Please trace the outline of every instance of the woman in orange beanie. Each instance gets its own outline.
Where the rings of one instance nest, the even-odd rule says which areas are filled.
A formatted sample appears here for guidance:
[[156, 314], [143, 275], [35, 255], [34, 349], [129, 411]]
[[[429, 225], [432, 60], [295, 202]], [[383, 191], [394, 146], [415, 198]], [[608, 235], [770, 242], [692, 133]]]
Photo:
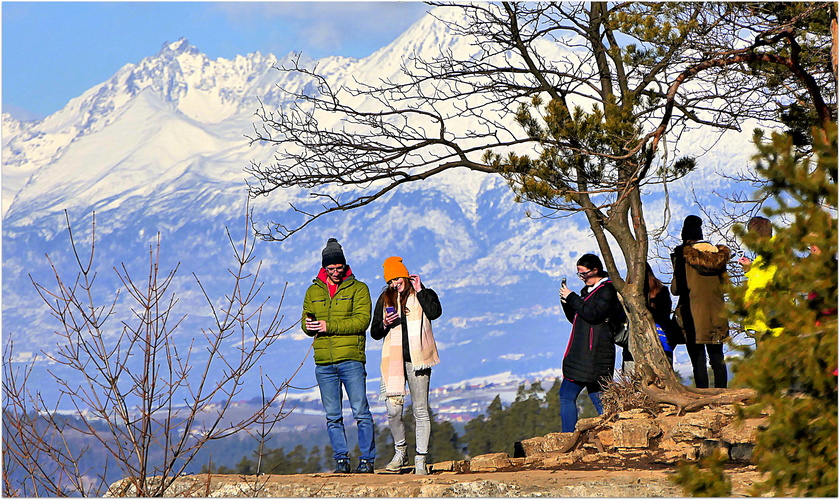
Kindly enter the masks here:
[[395, 443], [395, 456], [386, 466], [387, 470], [398, 471], [408, 463], [406, 438], [403, 414], [406, 382], [409, 388], [416, 425], [415, 474], [427, 474], [426, 462], [431, 426], [428, 398], [430, 383], [431, 367], [440, 362], [430, 322], [441, 316], [442, 310], [437, 294], [431, 289], [424, 287], [418, 275], [410, 275], [400, 256], [387, 258], [383, 264], [383, 275], [387, 285], [377, 301], [373, 311], [371, 335], [374, 340], [383, 339], [381, 370], [381, 394], [385, 397], [390, 429]]

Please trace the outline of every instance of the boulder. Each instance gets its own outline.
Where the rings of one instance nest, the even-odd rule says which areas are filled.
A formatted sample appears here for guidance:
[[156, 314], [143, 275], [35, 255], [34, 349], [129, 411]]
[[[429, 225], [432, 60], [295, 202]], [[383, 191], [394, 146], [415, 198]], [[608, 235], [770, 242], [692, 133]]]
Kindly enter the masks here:
[[508, 468], [512, 466], [512, 461], [507, 453], [491, 453], [489, 454], [481, 455], [471, 458], [469, 465], [469, 470], [474, 473], [477, 472], [494, 472], [499, 470]]
[[597, 438], [605, 448], [610, 448], [614, 447], [614, 434], [612, 429], [607, 429], [596, 434]]
[[557, 452], [564, 449], [570, 442], [575, 433], [550, 433], [544, 436], [527, 439], [521, 441], [522, 448], [526, 457], [541, 453], [550, 453]]
[[589, 429], [595, 427], [603, 421], [603, 417], [600, 416], [596, 417], [579, 419], [576, 425], [576, 430]]
[[668, 436], [671, 432], [684, 418], [680, 416], [658, 416], [655, 421], [662, 431], [664, 436]]
[[720, 414], [726, 418], [731, 419], [737, 415], [737, 410], [735, 405], [726, 405], [722, 406], [717, 406], [710, 409]]
[[577, 461], [577, 457], [573, 454], [555, 454], [557, 455], [547, 456], [542, 459], [537, 467], [547, 469], [553, 469], [571, 465]]
[[470, 460], [454, 460], [452, 461], [447, 461], [435, 463], [430, 465], [430, 472], [435, 473], [439, 472], [458, 473], [458, 474], [470, 472]]
[[612, 430], [614, 440], [612, 445], [618, 448], [649, 448], [651, 438], [659, 436], [662, 432], [658, 425], [651, 419], [643, 419], [631, 418], [633, 419], [620, 420], [615, 423]]
[[731, 460], [742, 462], [752, 462], [752, 456], [755, 445], [752, 443], [733, 443], [729, 449], [729, 456]]
[[671, 464], [686, 460], [692, 461], [697, 459], [699, 455], [698, 447], [688, 442], [676, 442], [671, 439], [663, 439], [660, 443], [660, 448], [661, 460], [665, 463]]
[[696, 413], [690, 413], [681, 419], [681, 421], [665, 436], [677, 441], [690, 441], [708, 439], [712, 439], [719, 435], [721, 427], [722, 415], [714, 411], [705, 409]]
[[740, 421], [734, 421], [722, 428], [720, 432], [720, 439], [725, 442], [732, 444], [737, 444], [754, 443], [758, 432], [766, 423], [766, 419], [757, 418]]
[[646, 410], [638, 408], [620, 412], [617, 415], [620, 420], [623, 419], [650, 419], [651, 417], [649, 413]]

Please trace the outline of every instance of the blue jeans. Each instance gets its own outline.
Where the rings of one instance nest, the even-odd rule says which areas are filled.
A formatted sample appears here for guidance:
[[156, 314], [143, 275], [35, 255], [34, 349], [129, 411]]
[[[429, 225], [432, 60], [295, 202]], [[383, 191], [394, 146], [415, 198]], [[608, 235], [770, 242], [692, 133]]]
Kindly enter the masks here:
[[344, 361], [329, 365], [316, 365], [315, 373], [321, 395], [321, 399], [326, 415], [328, 435], [334, 452], [334, 459], [347, 459], [349, 451], [344, 427], [342, 411], [342, 385], [347, 395], [358, 430], [358, 443], [361, 453], [361, 459], [371, 461], [375, 459], [374, 425], [365, 391], [366, 381], [366, 372], [364, 363], [357, 361]]
[[598, 383], [582, 384], [576, 382], [569, 379], [563, 379], [559, 391], [562, 432], [574, 432], [578, 417], [577, 398], [584, 388], [587, 388], [591, 400], [594, 405], [596, 410], [599, 415], [603, 415], [603, 408], [600, 398], [600, 388]]

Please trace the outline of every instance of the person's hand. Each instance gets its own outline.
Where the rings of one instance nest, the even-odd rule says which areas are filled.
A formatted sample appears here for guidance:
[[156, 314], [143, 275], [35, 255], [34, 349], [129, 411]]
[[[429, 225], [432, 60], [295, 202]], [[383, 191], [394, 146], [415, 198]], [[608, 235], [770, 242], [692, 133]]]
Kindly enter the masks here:
[[417, 292], [421, 291], [422, 287], [421, 280], [419, 276], [420, 275], [413, 274], [415, 275], [409, 275], [409, 278], [416, 292]]
[[738, 260], [738, 263], [743, 267], [747, 267], [751, 265], [752, 261], [752, 260], [745, 256], [741, 256]]
[[326, 333], [327, 329], [327, 325], [326, 321], [322, 320], [318, 321], [312, 321], [306, 318], [306, 329], [311, 332]]
[[561, 298], [561, 299], [565, 301], [569, 294], [573, 292], [566, 286], [565, 282], [561, 287], [559, 291]]
[[391, 313], [386, 313], [385, 317], [383, 318], [383, 322], [386, 327], [390, 327], [395, 324], [399, 322], [401, 316], [395, 311]]

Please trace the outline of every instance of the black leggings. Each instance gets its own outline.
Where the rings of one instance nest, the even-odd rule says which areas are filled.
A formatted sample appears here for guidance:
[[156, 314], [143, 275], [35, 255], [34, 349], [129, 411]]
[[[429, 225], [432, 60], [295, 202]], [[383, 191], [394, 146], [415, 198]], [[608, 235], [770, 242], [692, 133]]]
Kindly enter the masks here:
[[727, 388], [727, 369], [724, 358], [723, 348], [723, 344], [703, 344], [687, 343], [686, 348], [690, 358], [692, 365], [695, 383], [696, 388], [709, 388], [709, 382], [706, 361], [706, 353], [708, 352], [709, 363], [712, 367], [715, 388]]

